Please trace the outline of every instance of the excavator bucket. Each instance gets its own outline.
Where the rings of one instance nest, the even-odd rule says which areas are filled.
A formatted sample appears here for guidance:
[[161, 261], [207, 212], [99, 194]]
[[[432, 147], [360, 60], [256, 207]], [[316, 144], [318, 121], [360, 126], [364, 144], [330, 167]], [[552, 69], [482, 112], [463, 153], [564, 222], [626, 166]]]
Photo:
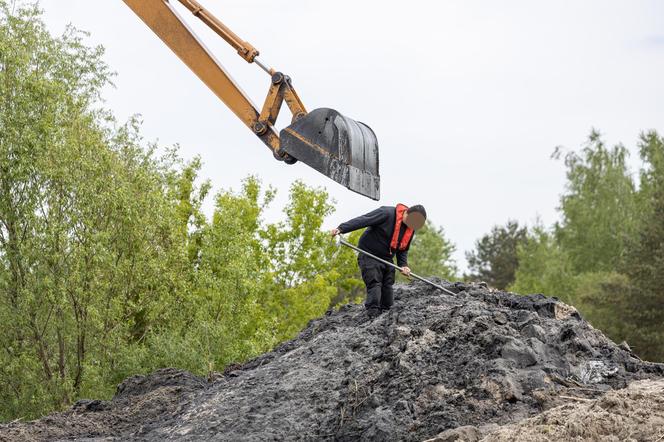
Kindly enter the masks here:
[[344, 116], [332, 109], [319, 108], [310, 112], [280, 132], [280, 150], [324, 174], [353, 191], [375, 200], [380, 199], [380, 188], [378, 142], [374, 132], [366, 125]]

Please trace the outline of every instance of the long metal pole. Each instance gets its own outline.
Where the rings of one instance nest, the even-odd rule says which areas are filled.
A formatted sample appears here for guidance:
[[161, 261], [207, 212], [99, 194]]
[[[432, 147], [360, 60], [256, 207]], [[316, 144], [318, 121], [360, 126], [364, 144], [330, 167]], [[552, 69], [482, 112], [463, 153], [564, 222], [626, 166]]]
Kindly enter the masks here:
[[[339, 243], [344, 245], [358, 252], [368, 256], [376, 260], [394, 268], [401, 272], [402, 268], [398, 266], [393, 263], [378, 257], [364, 250], [357, 247], [338, 236]], [[455, 296], [456, 294], [440, 285], [434, 283], [411, 272], [409, 276], [424, 282], [432, 286], [445, 292], [450, 295]]]

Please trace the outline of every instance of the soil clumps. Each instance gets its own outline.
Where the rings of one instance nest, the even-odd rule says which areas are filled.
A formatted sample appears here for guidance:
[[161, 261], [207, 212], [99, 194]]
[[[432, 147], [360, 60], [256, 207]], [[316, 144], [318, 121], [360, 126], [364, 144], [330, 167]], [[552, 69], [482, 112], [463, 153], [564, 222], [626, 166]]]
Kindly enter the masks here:
[[[655, 398], [646, 391], [651, 384], [661, 387], [663, 382], [637, 383], [622, 391], [632, 381], [664, 378], [664, 365], [642, 361], [625, 346], [618, 346], [584, 320], [573, 307], [541, 295], [520, 296], [487, 288], [485, 284], [440, 283], [458, 294], [452, 297], [421, 283], [395, 286], [395, 304], [390, 311], [370, 320], [361, 305], [346, 305], [310, 322], [297, 337], [252, 360], [204, 380], [181, 370], [167, 369], [125, 380], [111, 401], [87, 400], [77, 402], [70, 410], [27, 423], [17, 422], [0, 426], [0, 441], [74, 439], [92, 441], [144, 440], [149, 441], [180, 440], [258, 441], [285, 440], [383, 441], [466, 440], [512, 440], [526, 434], [534, 440], [552, 440], [591, 436], [584, 420], [596, 415], [599, 428], [622, 405], [609, 405], [615, 398], [629, 409], [613, 422], [647, 418], [634, 408], [639, 397]], [[566, 429], [554, 429], [549, 422], [563, 422]], [[661, 414], [647, 422], [661, 422]]]

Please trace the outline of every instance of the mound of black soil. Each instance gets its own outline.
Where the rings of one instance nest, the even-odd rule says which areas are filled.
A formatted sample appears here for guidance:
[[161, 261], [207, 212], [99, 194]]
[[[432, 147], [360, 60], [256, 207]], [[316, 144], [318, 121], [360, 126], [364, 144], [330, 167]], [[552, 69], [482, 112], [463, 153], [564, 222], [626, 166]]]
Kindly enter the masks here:
[[569, 400], [598, 397], [607, 390], [624, 388], [631, 380], [664, 377], [664, 365], [640, 361], [625, 345], [619, 347], [583, 320], [573, 307], [540, 295], [522, 296], [492, 290], [480, 285], [444, 284], [458, 294], [452, 297], [418, 283], [395, 287], [395, 306], [388, 312], [371, 321], [361, 305], [348, 305], [310, 322], [298, 337], [255, 359], [208, 381], [174, 369], [160, 370], [148, 376], [132, 377], [122, 383], [112, 401], [80, 401], [67, 412], [54, 414], [31, 423], [13, 423], [0, 427], [0, 440], [50, 440], [69, 439], [106, 441], [125, 440], [256, 440], [393, 440], [422, 441], [459, 426], [472, 438], [479, 438], [500, 426], [516, 422]]

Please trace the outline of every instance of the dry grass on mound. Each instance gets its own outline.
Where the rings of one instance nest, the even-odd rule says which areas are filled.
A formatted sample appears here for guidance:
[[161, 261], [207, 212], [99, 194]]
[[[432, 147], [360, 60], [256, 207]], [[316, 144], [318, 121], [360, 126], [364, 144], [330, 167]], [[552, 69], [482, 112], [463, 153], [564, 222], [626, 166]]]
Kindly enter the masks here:
[[592, 400], [580, 400], [554, 408], [534, 417], [512, 425], [505, 426], [487, 435], [482, 441], [491, 442], [514, 441], [600, 441], [604, 442], [623, 441], [642, 441], [659, 442], [664, 441], [664, 380], [644, 380], [631, 383], [627, 388], [608, 392], [599, 398]]

